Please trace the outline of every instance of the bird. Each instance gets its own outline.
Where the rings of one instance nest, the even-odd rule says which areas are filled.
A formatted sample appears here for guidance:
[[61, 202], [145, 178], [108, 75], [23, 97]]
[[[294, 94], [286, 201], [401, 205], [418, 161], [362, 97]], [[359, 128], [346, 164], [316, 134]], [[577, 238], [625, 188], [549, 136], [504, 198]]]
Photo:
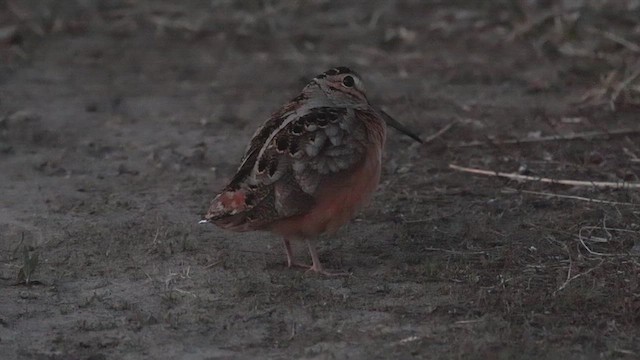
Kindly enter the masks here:
[[[322, 234], [333, 234], [352, 219], [361, 208], [369, 202], [380, 181], [383, 152], [388, 125], [421, 143], [422, 139], [388, 114], [369, 102], [361, 76], [346, 66], [338, 66], [315, 76], [298, 95], [275, 112], [256, 130], [247, 147], [236, 172], [229, 182], [213, 199], [201, 223], [211, 223], [223, 229], [237, 232], [266, 231], [282, 236], [288, 268], [299, 267], [325, 275], [342, 275], [346, 273], [329, 271], [321, 264], [314, 242]], [[294, 261], [291, 241], [306, 241], [312, 262], [310, 266]]]

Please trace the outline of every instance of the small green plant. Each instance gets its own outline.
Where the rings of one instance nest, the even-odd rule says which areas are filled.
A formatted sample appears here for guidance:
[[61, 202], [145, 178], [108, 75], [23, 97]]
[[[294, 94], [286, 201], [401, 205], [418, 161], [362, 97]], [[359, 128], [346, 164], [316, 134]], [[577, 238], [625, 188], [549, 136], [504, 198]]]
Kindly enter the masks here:
[[29, 251], [27, 246], [23, 246], [23, 251], [22, 249], [23, 257], [23, 264], [18, 273], [17, 279], [19, 283], [23, 283], [29, 285], [31, 282], [32, 277], [37, 267], [38, 263], [38, 254], [34, 252], [33, 255], [29, 255]]

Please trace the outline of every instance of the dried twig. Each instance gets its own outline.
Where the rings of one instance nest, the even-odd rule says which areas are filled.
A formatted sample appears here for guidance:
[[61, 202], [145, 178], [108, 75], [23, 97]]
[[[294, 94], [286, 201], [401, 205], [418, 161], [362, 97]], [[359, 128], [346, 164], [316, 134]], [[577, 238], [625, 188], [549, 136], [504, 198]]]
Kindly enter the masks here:
[[554, 293], [554, 295], [558, 292], [563, 290], [570, 282], [580, 277], [588, 274], [600, 267], [604, 262], [604, 260], [601, 260], [599, 264], [595, 266], [584, 272], [576, 274], [576, 275], [569, 277], [569, 276], [571, 272], [571, 268], [570, 266], [567, 279]]
[[597, 29], [592, 27], [588, 27], [587, 31], [594, 34], [600, 34], [605, 38], [614, 42], [626, 48], [631, 51], [636, 52], [640, 52], [640, 46], [620, 36], [608, 31], [602, 30]]
[[629, 76], [624, 79], [618, 84], [616, 86], [610, 98], [610, 103], [613, 109], [615, 108], [615, 103], [621, 92], [625, 90], [628, 86], [640, 76], [640, 66], [638, 66]]
[[638, 88], [630, 85], [640, 77], [640, 63], [636, 63], [635, 67], [631, 67], [624, 72], [629, 76], [622, 74], [617, 70], [610, 71], [603, 79], [600, 86], [594, 88], [586, 92], [576, 103], [579, 107], [590, 106], [608, 105], [611, 110], [615, 110], [618, 99], [623, 92], [627, 93], [638, 92]]
[[630, 157], [630, 160], [628, 161], [635, 162], [640, 162], [640, 158], [633, 152], [627, 148], [625, 147], [623, 147], [623, 152]]
[[441, 136], [448, 131], [455, 125], [456, 125], [457, 121], [453, 121], [435, 133], [426, 138], [423, 142], [423, 144], [426, 144], [431, 142]]
[[597, 199], [578, 196], [558, 194], [554, 193], [533, 191], [527, 190], [519, 190], [511, 188], [507, 188], [502, 192], [509, 193], [523, 193], [527, 194], [543, 196], [548, 197], [569, 199], [583, 201], [593, 203], [605, 204], [609, 205], [620, 206], [640, 206], [640, 204], [636, 204], [627, 202], [620, 202], [604, 200]]
[[[638, 234], [638, 232], [633, 230], [614, 228], [607, 228], [605, 223], [603, 219], [603, 226], [584, 226], [579, 229], [577, 237], [579, 242], [586, 251], [590, 254], [595, 256], [606, 257], [616, 257], [633, 255], [634, 254], [620, 253], [605, 253], [599, 252], [592, 250], [590, 246], [587, 245], [587, 241], [593, 242], [606, 243], [610, 241], [613, 237], [610, 231], [620, 232], [624, 232]], [[608, 238], [592, 236], [591, 233], [594, 230], [602, 230], [606, 232]], [[583, 233], [585, 230], [589, 230], [589, 234], [585, 236]]]
[[456, 148], [463, 147], [471, 147], [487, 145], [505, 145], [527, 143], [573, 140], [579, 139], [590, 140], [602, 138], [607, 140], [609, 136], [618, 135], [625, 135], [629, 134], [640, 133], [640, 128], [624, 128], [622, 129], [616, 129], [605, 132], [599, 131], [594, 131], [578, 133], [573, 133], [562, 135], [552, 135], [533, 138], [516, 139], [500, 141], [472, 141], [472, 142], [456, 144], [451, 146]]
[[204, 266], [204, 269], [209, 269], [223, 262], [221, 261], [223, 260], [220, 260], [216, 261]]
[[439, 251], [447, 253], [455, 254], [460, 255], [483, 255], [487, 253], [483, 251], [462, 251], [445, 249], [443, 248], [426, 247], [421, 249], [428, 251]]
[[183, 295], [190, 295], [194, 297], [195, 298], [197, 298], [197, 295], [194, 293], [190, 291], [184, 290], [177, 288], [175, 288], [171, 289]]
[[537, 15], [538, 16], [527, 18], [523, 23], [515, 25], [513, 30], [507, 37], [507, 41], [511, 42], [520, 37], [525, 35], [530, 32], [535, 28], [545, 22], [551, 19], [563, 15], [556, 10], [557, 9], [553, 9]]
[[458, 166], [450, 163], [449, 168], [459, 171], [482, 175], [506, 178], [513, 180], [524, 181], [534, 181], [546, 183], [574, 186], [584, 186], [600, 188], [627, 189], [640, 189], [640, 183], [618, 182], [588, 181], [584, 181], [564, 179], [556, 179], [540, 177], [522, 175], [514, 173], [506, 173], [494, 171], [479, 169]]

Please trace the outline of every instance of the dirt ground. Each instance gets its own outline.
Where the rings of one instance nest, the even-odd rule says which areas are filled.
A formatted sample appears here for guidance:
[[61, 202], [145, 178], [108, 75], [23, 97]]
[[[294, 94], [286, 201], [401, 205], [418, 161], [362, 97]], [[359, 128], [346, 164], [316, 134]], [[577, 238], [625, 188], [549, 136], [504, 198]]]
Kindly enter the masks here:
[[[449, 164], [537, 177], [626, 184], [640, 182], [640, 1], [362, 1], [197, 1], [185, 2], [140, 0], [80, 1], [4, 0], [0, 8], [0, 359], [405, 359], [410, 358], [551, 359], [640, 358], [640, 189], [562, 185], [478, 175], [449, 168]], [[328, 278], [286, 268], [281, 240], [267, 233], [230, 233], [209, 225], [197, 225], [215, 192], [229, 180], [254, 129], [316, 74], [337, 65], [351, 66], [365, 78], [370, 98], [426, 138], [445, 130], [422, 146], [391, 130], [388, 141], [382, 183], [371, 205], [336, 236], [319, 241], [321, 258], [329, 268], [349, 270], [352, 277]], [[297, 255], [309, 259], [301, 243]]]

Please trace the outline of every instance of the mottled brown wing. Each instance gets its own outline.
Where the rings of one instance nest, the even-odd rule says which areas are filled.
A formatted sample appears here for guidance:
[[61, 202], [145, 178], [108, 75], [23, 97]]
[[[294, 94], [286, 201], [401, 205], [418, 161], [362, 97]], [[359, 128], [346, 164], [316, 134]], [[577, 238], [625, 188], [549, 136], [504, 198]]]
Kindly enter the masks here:
[[255, 131], [247, 147], [234, 177], [227, 187], [235, 188], [243, 182], [251, 172], [254, 166], [259, 153], [268, 139], [283, 123], [288, 117], [293, 115], [295, 111], [306, 98], [305, 94], [300, 94], [284, 106], [270, 116], [268, 120]]
[[[292, 120], [273, 134], [259, 151], [254, 151], [245, 162], [245, 166], [252, 161], [254, 165], [250, 172], [245, 169], [241, 177], [234, 178], [235, 184], [230, 190], [237, 194], [241, 193], [245, 199], [234, 214], [227, 212], [227, 216], [232, 215], [235, 230], [240, 224], [248, 229], [257, 229], [277, 220], [307, 212], [314, 204], [316, 190], [323, 177], [348, 169], [362, 159], [366, 151], [367, 133], [363, 123], [356, 120], [353, 109], [328, 107], [320, 107], [312, 109], [304, 115]], [[217, 209], [223, 209], [218, 204]]]
[[367, 134], [363, 123], [357, 120], [353, 109], [326, 107], [319, 107], [312, 110], [291, 124], [276, 136], [263, 155], [260, 161], [264, 162], [268, 159], [278, 158], [278, 155], [284, 155], [289, 166], [290, 174], [298, 186], [305, 194], [314, 195], [322, 177], [345, 170], [357, 163], [364, 155], [367, 142]]

